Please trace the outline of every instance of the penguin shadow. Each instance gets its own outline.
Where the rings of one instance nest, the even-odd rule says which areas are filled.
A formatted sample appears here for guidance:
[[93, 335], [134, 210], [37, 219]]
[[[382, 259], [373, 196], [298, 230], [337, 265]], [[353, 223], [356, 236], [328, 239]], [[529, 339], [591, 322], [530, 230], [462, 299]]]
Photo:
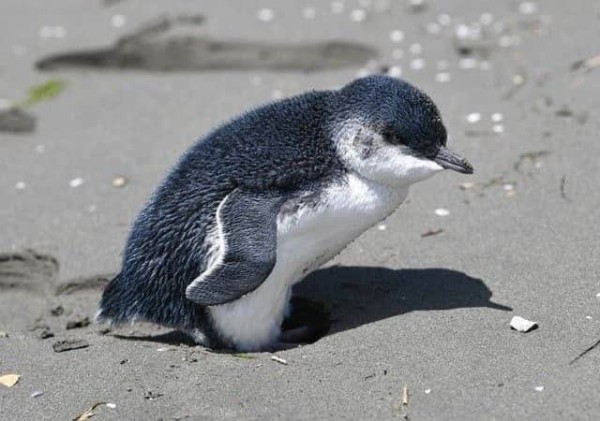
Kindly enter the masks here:
[[[311, 319], [318, 325], [318, 333], [309, 343], [315, 342], [322, 337], [414, 311], [443, 310], [480, 307], [511, 312], [512, 308], [491, 301], [492, 293], [482, 280], [457, 271], [439, 268], [394, 270], [380, 267], [350, 267], [334, 266], [315, 271], [294, 287], [294, 295], [313, 303], [302, 310], [304, 318]], [[196, 346], [193, 340], [186, 334], [176, 331], [137, 336], [110, 334], [118, 339], [176, 345]], [[330, 313], [330, 322], [317, 320]], [[214, 350], [218, 353], [233, 353], [229, 350]], [[293, 348], [299, 344], [290, 344], [286, 349]], [[312, 310], [316, 314], [308, 314]]]
[[334, 266], [314, 272], [294, 288], [294, 294], [323, 302], [331, 308], [331, 326], [327, 335], [337, 333], [381, 320], [415, 311], [444, 310], [481, 307], [505, 311], [512, 311], [510, 307], [496, 303], [491, 300], [492, 292], [481, 279], [471, 277], [462, 272], [439, 268], [394, 270], [380, 267], [348, 267]]

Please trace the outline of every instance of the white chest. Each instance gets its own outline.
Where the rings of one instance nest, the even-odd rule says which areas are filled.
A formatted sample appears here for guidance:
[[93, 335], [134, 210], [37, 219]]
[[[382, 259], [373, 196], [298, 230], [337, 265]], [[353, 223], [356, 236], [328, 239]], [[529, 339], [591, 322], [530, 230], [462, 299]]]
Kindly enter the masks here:
[[[275, 270], [280, 276], [294, 278], [301, 276], [318, 267], [333, 257], [363, 232], [392, 213], [408, 195], [408, 188], [396, 189], [369, 181], [355, 174], [349, 174], [344, 182], [333, 184], [321, 195], [318, 205], [302, 207], [293, 215], [282, 215], [278, 218], [277, 251], [277, 261]], [[287, 283], [293, 283], [299, 279], [288, 279]]]

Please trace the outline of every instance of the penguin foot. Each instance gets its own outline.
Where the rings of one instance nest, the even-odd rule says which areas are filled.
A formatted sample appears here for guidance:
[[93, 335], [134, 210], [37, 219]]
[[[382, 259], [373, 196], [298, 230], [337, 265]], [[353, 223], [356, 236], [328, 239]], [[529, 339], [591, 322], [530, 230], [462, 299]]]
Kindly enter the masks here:
[[283, 321], [280, 341], [286, 343], [313, 343], [328, 333], [331, 324], [330, 317], [330, 311], [325, 304], [302, 297], [292, 297], [290, 302], [291, 308], [291, 314]]

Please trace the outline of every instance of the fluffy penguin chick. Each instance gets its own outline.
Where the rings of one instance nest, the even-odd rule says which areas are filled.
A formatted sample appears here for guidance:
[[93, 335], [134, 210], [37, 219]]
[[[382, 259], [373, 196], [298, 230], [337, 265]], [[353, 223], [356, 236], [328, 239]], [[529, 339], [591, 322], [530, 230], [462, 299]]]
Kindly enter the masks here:
[[126, 245], [121, 272], [105, 289], [96, 319], [115, 324], [143, 320], [183, 330], [204, 346], [249, 351], [274, 348], [286, 339], [281, 327], [288, 309], [292, 286], [307, 274], [332, 258], [364, 231], [391, 214], [405, 200], [410, 185], [445, 169], [472, 174], [472, 166], [463, 158], [446, 148], [446, 131], [437, 108], [429, 97], [406, 82], [384, 76], [371, 76], [356, 80], [339, 90], [311, 92], [270, 104], [244, 114], [202, 138], [187, 151], [155, 192], [135, 221]]

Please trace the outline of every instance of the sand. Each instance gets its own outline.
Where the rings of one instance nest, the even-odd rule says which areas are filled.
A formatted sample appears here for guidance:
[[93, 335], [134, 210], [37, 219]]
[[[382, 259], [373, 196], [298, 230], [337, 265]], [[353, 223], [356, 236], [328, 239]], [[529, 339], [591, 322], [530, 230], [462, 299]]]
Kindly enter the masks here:
[[[61, 93], [27, 107], [37, 122], [31, 132], [0, 132], [0, 332], [0, 374], [21, 374], [15, 387], [0, 387], [0, 419], [72, 420], [99, 401], [115, 405], [96, 405], [94, 419], [249, 419], [455, 419], [600, 419], [600, 301], [598, 224], [600, 220], [599, 158], [600, 70], [598, 56], [599, 8], [586, 1], [425, 1], [425, 7], [408, 7], [409, 2], [283, 2], [79, 1], [3, 0], [0, 10], [0, 98], [24, 102], [31, 87], [56, 78], [67, 82]], [[332, 330], [316, 343], [276, 353], [286, 364], [271, 359], [271, 353], [237, 354], [211, 352], [168, 330], [142, 324], [111, 331], [85, 322], [95, 310], [103, 286], [119, 269], [120, 257], [130, 222], [159, 180], [190, 143], [221, 122], [257, 104], [308, 90], [339, 87], [361, 74], [386, 70], [423, 88], [439, 105], [450, 133], [449, 145], [469, 158], [477, 172], [472, 177], [446, 172], [411, 189], [410, 200], [385, 222], [366, 233], [325, 268], [312, 274], [298, 289], [302, 295], [329, 303], [332, 313]], [[160, 55], [154, 66], [66, 66], [43, 67], [44, 60], [71, 52], [118, 51], [118, 41], [164, 16], [176, 20], [189, 15], [185, 25], [157, 35], [164, 47], [166, 37], [190, 37], [193, 46], [207, 39], [226, 48], [226, 58], [211, 56], [193, 63], [218, 63], [218, 70], [208, 65], [166, 68]], [[327, 43], [357, 48], [317, 66]], [[509, 329], [513, 315], [538, 322], [539, 328], [526, 334]], [[274, 51], [274, 65], [258, 66], [256, 56]], [[368, 54], [378, 52], [376, 61], [359, 65], [355, 53]], [[251, 46], [249, 55], [235, 60], [238, 44]], [[143, 57], [156, 58], [161, 49], [151, 42]], [[291, 45], [307, 57], [309, 64], [284, 50]], [[483, 40], [473, 36], [472, 22], [481, 22]]]

